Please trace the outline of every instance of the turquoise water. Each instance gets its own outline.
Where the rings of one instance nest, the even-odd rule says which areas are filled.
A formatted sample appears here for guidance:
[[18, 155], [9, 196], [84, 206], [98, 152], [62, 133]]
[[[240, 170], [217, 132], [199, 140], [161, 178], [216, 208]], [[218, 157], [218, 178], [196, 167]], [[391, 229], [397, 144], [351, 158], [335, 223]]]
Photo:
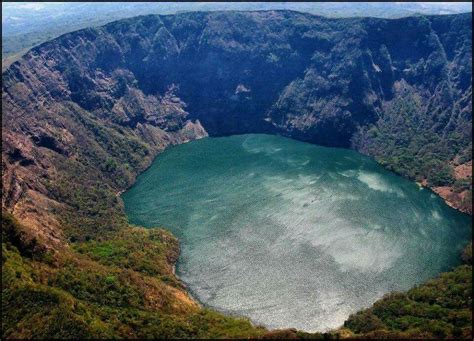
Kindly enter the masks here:
[[178, 274], [196, 298], [206, 305], [228, 313], [246, 316], [256, 323], [272, 328], [293, 327], [307, 331], [321, 331], [340, 326], [351, 313], [370, 305], [384, 294], [396, 290], [405, 290], [459, 264], [459, 254], [470, 236], [471, 226], [470, 217], [452, 209], [430, 191], [387, 171], [370, 159], [350, 150], [321, 147], [276, 136], [260, 135], [241, 135], [221, 138], [208, 138], [173, 147], [158, 156], [150, 168], [139, 177], [135, 185], [122, 196], [130, 223], [149, 227], [164, 226], [180, 238], [182, 252], [177, 267]]

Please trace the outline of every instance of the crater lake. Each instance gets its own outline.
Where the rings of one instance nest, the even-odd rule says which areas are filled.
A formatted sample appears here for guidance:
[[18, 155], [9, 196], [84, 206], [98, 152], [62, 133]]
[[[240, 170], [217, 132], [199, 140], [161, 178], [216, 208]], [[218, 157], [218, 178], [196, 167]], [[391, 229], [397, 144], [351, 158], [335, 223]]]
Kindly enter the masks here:
[[388, 292], [406, 290], [452, 268], [461, 262], [460, 254], [471, 236], [471, 218], [451, 208], [432, 192], [388, 171], [371, 159], [351, 150], [323, 147], [276, 136], [251, 134], [203, 139], [172, 147], [160, 154], [153, 163], [122, 196], [130, 223], [147, 227], [164, 227], [180, 239], [181, 254], [177, 266], [177, 274], [187, 285], [192, 295], [204, 304], [224, 312], [248, 317], [255, 323], [271, 328], [296, 328], [311, 332], [322, 331], [341, 326], [350, 314], [370, 305]]

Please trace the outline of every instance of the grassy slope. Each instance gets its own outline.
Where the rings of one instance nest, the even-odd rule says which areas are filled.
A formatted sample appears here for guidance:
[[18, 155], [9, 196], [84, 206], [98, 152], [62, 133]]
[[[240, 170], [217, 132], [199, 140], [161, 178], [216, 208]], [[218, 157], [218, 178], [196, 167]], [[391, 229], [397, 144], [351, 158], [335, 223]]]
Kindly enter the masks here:
[[372, 307], [350, 316], [345, 323], [345, 327], [350, 329], [356, 333], [369, 337], [380, 338], [394, 337], [399, 338], [412, 338], [416, 337], [433, 338], [471, 338], [472, 331], [472, 249], [470, 244], [464, 254], [465, 265], [457, 266], [453, 271], [441, 274], [438, 278], [431, 280], [404, 293], [393, 293], [376, 302]]
[[10, 214], [4, 213], [2, 227], [2, 338], [156, 338], [161, 337], [174, 338], [259, 337], [266, 330], [252, 326], [248, 320], [232, 318], [201, 308], [184, 293], [182, 285], [172, 273], [170, 261], [177, 257], [177, 240], [164, 230], [149, 230], [138, 228], [125, 228], [110, 239], [79, 243], [71, 250], [54, 256], [45, 251], [37, 251], [35, 242], [25, 242], [21, 227]]

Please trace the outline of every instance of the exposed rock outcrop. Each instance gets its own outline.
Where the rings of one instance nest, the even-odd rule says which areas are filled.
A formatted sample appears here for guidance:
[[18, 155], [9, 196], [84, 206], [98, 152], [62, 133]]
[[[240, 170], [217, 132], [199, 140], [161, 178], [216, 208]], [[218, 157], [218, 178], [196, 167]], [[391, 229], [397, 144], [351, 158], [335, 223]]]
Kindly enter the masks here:
[[[64, 239], [62, 229], [70, 237], [79, 238], [96, 233], [102, 224], [112, 225], [108, 211], [121, 212], [119, 199], [108, 194], [118, 192], [131, 184], [138, 173], [148, 166], [155, 155], [167, 146], [206, 136], [253, 132], [276, 133], [323, 145], [354, 148], [375, 158], [387, 167], [435, 188], [448, 187], [458, 193], [448, 199], [454, 207], [466, 208], [471, 184], [457, 182], [452, 164], [455, 159], [466, 166], [471, 159], [471, 14], [396, 19], [330, 19], [289, 11], [192, 13], [166, 16], [151, 15], [118, 21], [104, 26], [70, 33], [34, 48], [2, 74], [3, 144], [3, 206], [52, 244]], [[71, 195], [87, 187], [86, 195]], [[78, 214], [83, 218], [79, 227], [76, 219]]]

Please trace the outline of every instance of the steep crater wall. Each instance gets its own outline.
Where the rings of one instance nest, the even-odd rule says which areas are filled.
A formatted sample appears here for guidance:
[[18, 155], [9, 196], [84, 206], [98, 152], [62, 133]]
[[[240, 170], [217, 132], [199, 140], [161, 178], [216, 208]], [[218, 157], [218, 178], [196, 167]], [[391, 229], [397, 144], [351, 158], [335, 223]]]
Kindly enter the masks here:
[[431, 17], [414, 17], [394, 20], [374, 19], [330, 19], [289, 11], [263, 12], [235, 12], [189, 13], [167, 16], [152, 15], [117, 21], [99, 28], [91, 28], [67, 34], [34, 48], [2, 74], [2, 132], [3, 206], [50, 245], [94, 237], [101, 229], [112, 230], [125, 222], [121, 205], [115, 194], [133, 183], [135, 176], [149, 165], [154, 156], [169, 145], [201, 137], [255, 132], [280, 134], [322, 145], [353, 148], [374, 157], [391, 169], [436, 188], [448, 189], [444, 196], [455, 206], [467, 211], [470, 207], [470, 177], [457, 169], [471, 165], [472, 14]]

